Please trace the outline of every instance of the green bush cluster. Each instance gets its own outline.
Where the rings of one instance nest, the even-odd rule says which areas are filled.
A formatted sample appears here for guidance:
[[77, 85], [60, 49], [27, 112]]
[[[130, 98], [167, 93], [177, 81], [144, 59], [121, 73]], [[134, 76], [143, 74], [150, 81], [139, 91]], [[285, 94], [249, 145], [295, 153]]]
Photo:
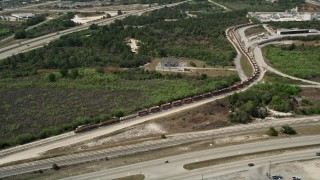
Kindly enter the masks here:
[[299, 87], [282, 84], [274, 83], [269, 84], [259, 84], [252, 87], [246, 91], [240, 93], [236, 93], [228, 97], [228, 101], [230, 105], [232, 111], [229, 115], [229, 121], [236, 123], [246, 123], [251, 122], [252, 118], [251, 117], [261, 118], [265, 118], [267, 116], [267, 112], [264, 106], [268, 106], [273, 109], [278, 111], [287, 112], [293, 110], [293, 107], [291, 103], [291, 96], [296, 95], [302, 90]]
[[274, 127], [270, 127], [270, 129], [268, 130], [266, 134], [270, 136], [278, 136], [279, 133], [278, 132]]

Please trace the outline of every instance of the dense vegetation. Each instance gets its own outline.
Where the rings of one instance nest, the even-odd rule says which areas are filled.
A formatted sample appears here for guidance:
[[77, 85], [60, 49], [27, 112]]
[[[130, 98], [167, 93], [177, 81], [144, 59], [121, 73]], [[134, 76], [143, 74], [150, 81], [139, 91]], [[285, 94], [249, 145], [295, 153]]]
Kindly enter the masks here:
[[320, 65], [320, 52], [319, 54], [320, 47], [311, 45], [300, 45], [298, 46], [293, 44], [288, 46], [269, 46], [265, 47], [265, 55], [271, 65], [285, 73], [301, 78], [306, 79], [312, 79], [320, 77], [320, 73], [319, 69]]
[[14, 22], [10, 21], [4, 21], [0, 22], [0, 39], [3, 37], [7, 36], [14, 33], [14, 32], [18, 32], [27, 28], [27, 27], [32, 26], [44, 21], [47, 14], [39, 14], [41, 15], [37, 15], [31, 18], [26, 20], [27, 21], [18, 21]]
[[246, 9], [251, 12], [266, 12], [283, 11], [293, 8], [305, 2], [303, 1], [305, 0], [279, 0], [276, 2], [272, 3], [268, 1], [264, 0], [217, 0], [217, 2], [226, 6], [231, 9], [235, 9], [233, 10], [240, 9]]
[[[204, 14], [197, 13], [197, 17], [188, 17], [184, 11], [190, 11], [189, 7], [177, 7], [181, 9], [165, 8], [139, 16], [132, 16], [122, 20], [117, 20], [113, 23], [102, 27], [93, 25], [87, 30], [66, 35], [44, 47], [25, 53], [15, 55], [0, 62], [0, 115], [4, 126], [0, 127], [3, 134], [1, 135], [2, 147], [12, 145], [25, 143], [35, 139], [43, 138], [66, 131], [74, 129], [78, 125], [97, 121], [115, 115], [123, 115], [140, 109], [215, 89], [229, 86], [240, 79], [235, 76], [211, 78], [203, 75], [189, 77], [179, 74], [163, 75], [159, 73], [144, 71], [136, 68], [149, 62], [154, 57], [176, 56], [198, 59], [213, 65], [232, 65], [232, 59], [236, 53], [225, 37], [225, 28], [243, 22], [247, 22], [246, 11], [236, 11], [218, 14], [213, 10]], [[140, 41], [138, 53], [133, 53], [127, 43], [129, 38], [134, 38]], [[41, 24], [39, 32], [45, 28]], [[122, 68], [133, 68], [127, 70]]]
[[[187, 18], [184, 12], [177, 11], [173, 8], [165, 8], [153, 12], [148, 15], [138, 16], [130, 16], [122, 21], [118, 20], [109, 26], [105, 26], [67, 35], [43, 48], [10, 57], [0, 63], [0, 77], [13, 77], [24, 76], [36, 73], [36, 69], [59, 68], [71, 68], [93, 66], [107, 66], [132, 67], [137, 67], [151, 61], [151, 57], [159, 56], [161, 57], [170, 56], [177, 56], [197, 59], [202, 60], [211, 65], [222, 65], [220, 66], [234, 65], [232, 60], [236, 53], [225, 37], [224, 29], [229, 26], [242, 22], [246, 22], [245, 11], [236, 11], [220, 14], [215, 13], [202, 15], [197, 18]], [[135, 38], [141, 41], [138, 54], [132, 53], [130, 48], [126, 42], [128, 38]], [[171, 18], [179, 19], [176, 21], [164, 21]], [[135, 27], [137, 25], [144, 27]]]
[[294, 110], [294, 108], [291, 102], [291, 96], [296, 95], [301, 91], [300, 87], [287, 85], [283, 84], [273, 83], [271, 84], [262, 84], [256, 85], [244, 92], [234, 94], [228, 97], [229, 104], [232, 111], [229, 115], [230, 121], [236, 123], [247, 123], [252, 121], [252, 117], [259, 118], [266, 118], [267, 114], [266, 106], [277, 111], [286, 112]]
[[[159, 105], [163, 103], [215, 89], [229, 86], [240, 80], [237, 76], [209, 78], [205, 76], [187, 76], [179, 74], [171, 74], [165, 75], [155, 72], [144, 71], [141, 69], [134, 69], [122, 71], [116, 71], [113, 73], [105, 73], [100, 69], [90, 69], [86, 68], [76, 71], [70, 70], [66, 73], [62, 70], [53, 73], [56, 78], [55, 82], [50, 82], [49, 77], [50, 73], [41, 73], [32, 76], [10, 79], [12, 78], [0, 79], [0, 119], [3, 126], [1, 126], [0, 147], [7, 145], [22, 144], [34, 139], [44, 138], [51, 135], [58, 134], [64, 131], [73, 129], [79, 125], [103, 119], [115, 115], [121, 115], [136, 111], [154, 105]], [[75, 71], [78, 75], [74, 76]]]
[[77, 25], [77, 23], [73, 22], [71, 19], [74, 17], [75, 13], [69, 12], [68, 13], [64, 15], [57, 18], [51, 20], [47, 22], [29, 30], [23, 30], [25, 29], [16, 32], [15, 34], [15, 38], [18, 39], [29, 38], [33, 38], [41, 36], [55, 32], [67, 29], [73, 27]]

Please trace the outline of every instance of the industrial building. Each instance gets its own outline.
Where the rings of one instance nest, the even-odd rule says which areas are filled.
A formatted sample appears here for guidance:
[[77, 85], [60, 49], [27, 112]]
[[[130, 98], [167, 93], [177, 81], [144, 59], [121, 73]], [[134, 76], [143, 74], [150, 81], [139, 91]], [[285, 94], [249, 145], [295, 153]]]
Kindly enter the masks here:
[[295, 34], [311, 33], [315, 33], [319, 32], [319, 31], [312, 29], [293, 29], [295, 30], [287, 29], [283, 29], [281, 30], [277, 30], [277, 34], [280, 35]]

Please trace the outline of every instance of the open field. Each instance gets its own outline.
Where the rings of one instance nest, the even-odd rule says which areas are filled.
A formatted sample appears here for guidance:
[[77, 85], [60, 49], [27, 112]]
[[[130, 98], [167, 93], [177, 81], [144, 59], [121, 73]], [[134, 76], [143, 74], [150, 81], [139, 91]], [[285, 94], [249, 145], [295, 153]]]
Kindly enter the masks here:
[[293, 45], [295, 44], [287, 46], [268, 46], [263, 49], [263, 53], [267, 60], [270, 65], [283, 72], [293, 76], [305, 79], [314, 80], [319, 82], [320, 73], [319, 69], [320, 65], [320, 46], [306, 45]]
[[[163, 75], [153, 72], [144, 72], [140, 70], [135, 70], [119, 71], [115, 73], [107, 74], [102, 74], [93, 69], [81, 69], [79, 72], [80, 76], [76, 79], [68, 78], [62, 78], [56, 71], [55, 73], [58, 78], [56, 82], [48, 82], [47, 77], [48, 73], [40, 73], [37, 75], [13, 79], [7, 78], [0, 80], [1, 91], [0, 96], [1, 107], [0, 111], [2, 122], [7, 125], [1, 127], [1, 141], [11, 139], [13, 144], [20, 144], [21, 139], [47, 136], [48, 134], [57, 134], [65, 130], [70, 130], [82, 123], [99, 120], [120, 113], [130, 113], [154, 105], [159, 105], [165, 102], [170, 102], [174, 100], [215, 89], [228, 86], [236, 82], [239, 78], [235, 76], [199, 79], [199, 76], [192, 76]], [[24, 134], [25, 136], [19, 138], [13, 139], [17, 134]], [[32, 132], [40, 132], [36, 133], [29, 134]]]

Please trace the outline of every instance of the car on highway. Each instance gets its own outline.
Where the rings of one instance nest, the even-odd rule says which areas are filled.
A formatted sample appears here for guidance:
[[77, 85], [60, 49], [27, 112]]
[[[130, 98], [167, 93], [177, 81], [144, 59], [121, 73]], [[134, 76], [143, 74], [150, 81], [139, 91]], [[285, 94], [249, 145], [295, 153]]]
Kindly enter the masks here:
[[316, 154], [315, 152], [316, 156], [320, 156], [320, 152], [316, 152]]
[[283, 176], [279, 175], [276, 175], [272, 176], [272, 179], [275, 180], [279, 180], [283, 179]]
[[167, 161], [166, 159], [165, 163], [169, 163], [168, 159]]
[[254, 163], [249, 163], [248, 166], [250, 167], [254, 166]]
[[301, 180], [301, 178], [297, 176], [295, 176], [291, 178], [293, 179], [291, 180]]

